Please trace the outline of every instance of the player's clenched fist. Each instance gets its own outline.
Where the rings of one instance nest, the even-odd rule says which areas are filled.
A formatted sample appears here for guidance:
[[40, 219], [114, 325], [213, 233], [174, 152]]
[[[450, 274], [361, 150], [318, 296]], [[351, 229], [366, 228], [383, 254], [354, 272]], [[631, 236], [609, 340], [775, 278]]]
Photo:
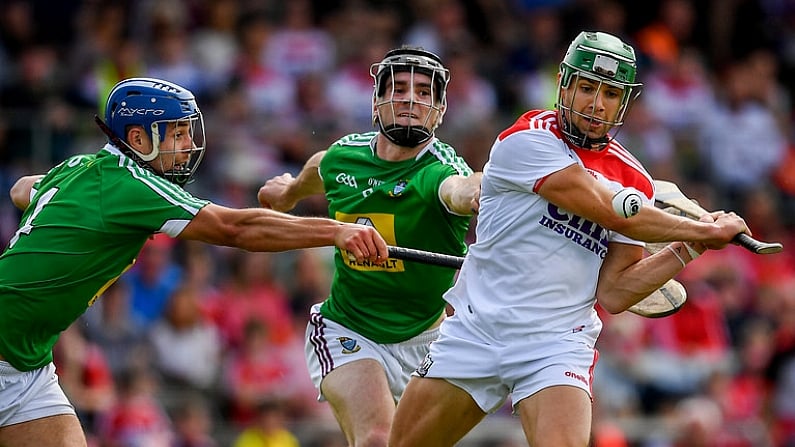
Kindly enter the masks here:
[[335, 236], [335, 245], [340, 248], [346, 250], [355, 257], [358, 262], [366, 260], [378, 263], [385, 261], [388, 257], [388, 251], [386, 242], [374, 228], [369, 226], [349, 223], [344, 223]]
[[291, 174], [286, 173], [268, 180], [258, 191], [258, 200], [261, 206], [266, 208], [270, 208], [278, 211], [285, 212], [292, 210], [296, 204], [296, 200], [288, 193], [290, 187], [295, 180]]
[[[711, 249], [721, 249], [730, 243], [737, 234], [744, 233], [751, 235], [751, 233], [742, 217], [732, 212], [715, 211], [717, 212], [710, 212], [708, 216], [714, 219], [714, 223], [720, 228], [720, 238], [714, 241], [709, 241], [705, 242], [706, 246]], [[705, 220], [703, 217], [701, 220]]]

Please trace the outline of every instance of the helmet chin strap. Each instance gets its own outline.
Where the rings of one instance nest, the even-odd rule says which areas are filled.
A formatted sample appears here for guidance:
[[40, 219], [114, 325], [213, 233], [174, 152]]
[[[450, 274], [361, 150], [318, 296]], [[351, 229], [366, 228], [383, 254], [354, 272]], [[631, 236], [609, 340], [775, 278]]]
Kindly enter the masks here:
[[429, 130], [421, 126], [413, 126], [391, 125], [387, 127], [383, 126], [378, 119], [378, 124], [381, 131], [388, 140], [399, 146], [412, 148], [428, 141], [433, 135]]
[[591, 151], [599, 151], [605, 148], [609, 143], [611, 139], [607, 134], [598, 138], [590, 138], [568, 120], [567, 120], [564, 113], [559, 114], [564, 123], [563, 128], [568, 130], [564, 134], [572, 144], [583, 149]]

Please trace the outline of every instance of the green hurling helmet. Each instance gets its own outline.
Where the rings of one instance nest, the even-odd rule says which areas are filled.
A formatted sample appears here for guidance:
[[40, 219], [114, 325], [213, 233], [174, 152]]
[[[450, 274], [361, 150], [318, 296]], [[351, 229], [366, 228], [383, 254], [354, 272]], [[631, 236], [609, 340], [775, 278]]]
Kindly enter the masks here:
[[[606, 124], [615, 130], [622, 125], [629, 105], [640, 93], [641, 83], [636, 82], [637, 70], [637, 63], [634, 49], [617, 37], [603, 32], [581, 32], [571, 43], [560, 66], [560, 75], [556, 105], [558, 109], [563, 133], [574, 145], [589, 149], [600, 149], [607, 145], [612, 137], [605, 136], [596, 141], [587, 137], [569, 122], [566, 112], [574, 113]], [[614, 119], [605, 121], [569, 109], [573, 100], [568, 104], [563, 104], [561, 100], [562, 90], [567, 88], [579, 77], [585, 78], [623, 90], [620, 107]]]

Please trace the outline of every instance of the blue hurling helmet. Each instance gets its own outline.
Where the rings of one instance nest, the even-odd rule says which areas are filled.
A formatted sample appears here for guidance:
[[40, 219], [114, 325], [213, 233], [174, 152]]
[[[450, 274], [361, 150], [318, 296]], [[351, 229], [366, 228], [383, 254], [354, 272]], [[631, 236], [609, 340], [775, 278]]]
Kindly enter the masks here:
[[[204, 155], [205, 141], [203, 118], [193, 94], [188, 90], [171, 82], [150, 78], [130, 78], [119, 82], [112, 88], [107, 101], [104, 124], [97, 117], [97, 122], [113, 144], [143, 167], [150, 170], [176, 184], [185, 185], [195, 172]], [[185, 129], [180, 133], [184, 139], [184, 131], [190, 138], [192, 143], [189, 148], [177, 148], [166, 151], [160, 149], [165, 140], [169, 123]], [[131, 147], [126, 140], [130, 126], [142, 126], [152, 142], [152, 151], [145, 154]], [[173, 166], [166, 170], [162, 167], [163, 159], [170, 154], [174, 157]], [[177, 153], [188, 153], [187, 162], [176, 163]], [[156, 169], [151, 163], [160, 155], [161, 170]]]

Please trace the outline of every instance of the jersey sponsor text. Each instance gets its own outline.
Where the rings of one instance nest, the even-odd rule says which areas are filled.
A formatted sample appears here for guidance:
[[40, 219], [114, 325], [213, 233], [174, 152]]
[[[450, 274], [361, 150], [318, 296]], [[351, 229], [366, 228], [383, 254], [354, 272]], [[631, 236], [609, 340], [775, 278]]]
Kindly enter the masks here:
[[606, 255], [607, 251], [607, 231], [599, 225], [574, 214], [569, 213], [562, 209], [550, 203], [547, 208], [548, 216], [542, 216], [539, 222], [539, 224], [554, 231], [598, 256], [603, 259]]

